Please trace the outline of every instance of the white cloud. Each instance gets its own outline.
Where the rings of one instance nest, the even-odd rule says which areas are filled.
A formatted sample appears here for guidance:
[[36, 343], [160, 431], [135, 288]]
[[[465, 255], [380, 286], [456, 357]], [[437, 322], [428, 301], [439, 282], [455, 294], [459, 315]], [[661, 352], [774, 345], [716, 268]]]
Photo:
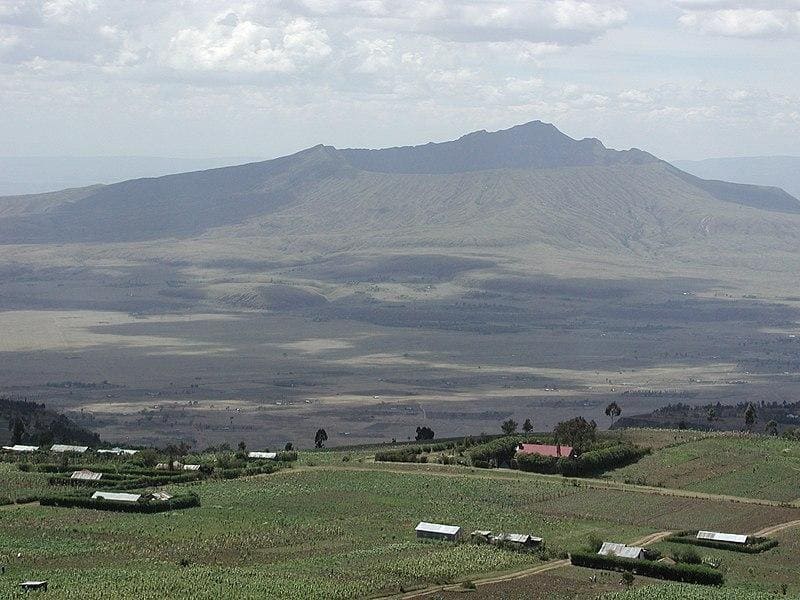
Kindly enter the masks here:
[[180, 70], [248, 72], [255, 73], [266, 72], [291, 73], [328, 56], [331, 52], [326, 31], [300, 17], [276, 27], [270, 27], [248, 20], [232, 19], [229, 14], [213, 20], [203, 28], [189, 28], [180, 30], [171, 38], [166, 56], [166, 64]]
[[683, 10], [678, 21], [685, 27], [702, 33], [730, 37], [753, 38], [776, 38], [793, 35], [800, 35], [800, 3], [792, 0], [765, 2], [757, 0], [749, 2], [741, 2], [726, 0], [680, 0], [675, 3]]

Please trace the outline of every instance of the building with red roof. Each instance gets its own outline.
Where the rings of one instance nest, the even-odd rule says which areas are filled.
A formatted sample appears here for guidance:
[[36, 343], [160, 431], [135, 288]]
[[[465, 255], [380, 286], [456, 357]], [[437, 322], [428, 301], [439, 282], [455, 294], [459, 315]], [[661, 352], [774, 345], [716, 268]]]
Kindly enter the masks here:
[[574, 448], [570, 446], [537, 444], [528, 444], [522, 443], [518, 445], [517, 454], [537, 454], [543, 456], [557, 458], [569, 458], [574, 457], [575, 453]]

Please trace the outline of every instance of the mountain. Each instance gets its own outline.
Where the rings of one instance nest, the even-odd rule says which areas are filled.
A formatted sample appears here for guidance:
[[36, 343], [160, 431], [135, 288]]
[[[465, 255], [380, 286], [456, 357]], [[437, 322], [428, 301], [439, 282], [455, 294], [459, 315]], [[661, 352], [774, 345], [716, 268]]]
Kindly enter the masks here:
[[778, 186], [795, 196], [800, 198], [800, 157], [786, 156], [767, 156], [758, 157], [715, 158], [697, 161], [672, 161], [676, 167], [702, 178], [724, 180], [731, 182]]
[[[321, 145], [275, 160], [125, 182], [66, 193], [0, 199], [0, 240], [5, 244], [90, 243], [129, 242], [208, 235], [219, 237], [260, 234], [329, 237], [340, 229], [354, 232], [350, 240], [381, 234], [381, 245], [408, 244], [409, 226], [418, 228], [423, 240], [430, 227], [448, 227], [448, 235], [478, 236], [486, 245], [507, 244], [509, 235], [519, 243], [552, 238], [554, 231], [536, 218], [548, 215], [563, 233], [559, 245], [581, 230], [590, 235], [611, 213], [616, 215], [607, 232], [627, 244], [637, 242], [653, 247], [679, 239], [686, 231], [652, 231], [644, 221], [654, 215], [631, 213], [651, 205], [679, 220], [681, 207], [718, 214], [742, 205], [765, 211], [800, 214], [800, 202], [780, 189], [703, 180], [682, 171], [641, 150], [615, 151], [594, 139], [574, 140], [550, 125], [537, 121], [495, 133], [475, 132], [451, 142], [378, 150], [343, 150]], [[515, 230], [524, 223], [527, 239]], [[497, 224], [491, 231], [480, 225]], [[598, 212], [596, 221], [584, 221]]]

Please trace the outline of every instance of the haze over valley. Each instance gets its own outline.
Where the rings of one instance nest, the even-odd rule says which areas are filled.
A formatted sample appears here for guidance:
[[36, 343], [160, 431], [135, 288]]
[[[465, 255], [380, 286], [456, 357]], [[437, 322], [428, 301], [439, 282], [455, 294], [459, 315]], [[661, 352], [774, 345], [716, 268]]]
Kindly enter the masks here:
[[493, 431], [503, 419], [533, 417], [542, 429], [578, 413], [607, 424], [602, 410], [612, 399], [622, 403], [626, 414], [643, 413], [670, 402], [705, 403], [792, 399], [799, 383], [798, 299], [793, 275], [800, 267], [800, 201], [780, 188], [699, 179], [642, 150], [611, 151], [596, 139], [573, 140], [550, 124], [534, 121], [505, 130], [473, 132], [451, 142], [378, 150], [343, 150], [321, 145], [275, 160], [0, 200], [0, 310], [3, 394], [45, 402], [107, 438], [149, 445], [179, 437], [200, 447], [237, 439], [250, 443], [311, 445], [316, 428], [326, 426], [334, 443], [403, 440], [424, 421], [441, 436]]

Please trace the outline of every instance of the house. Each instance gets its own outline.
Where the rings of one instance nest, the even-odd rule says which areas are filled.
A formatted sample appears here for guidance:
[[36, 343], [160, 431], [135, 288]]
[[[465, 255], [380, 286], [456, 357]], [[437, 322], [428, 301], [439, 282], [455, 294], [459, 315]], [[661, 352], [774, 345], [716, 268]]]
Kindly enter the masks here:
[[73, 472], [71, 476], [71, 480], [90, 481], [97, 481], [101, 479], [103, 474], [91, 471], [91, 470], [84, 469], [82, 470], [78, 470]]
[[461, 536], [461, 528], [457, 526], [439, 524], [424, 522], [420, 522], [415, 529], [417, 538], [424, 539], [433, 539], [449, 541], [458, 541]]
[[529, 534], [507, 533], [500, 533], [492, 538], [492, 543], [499, 544], [508, 544], [522, 548], [531, 548], [542, 544], [543, 540], [542, 538], [533, 536]]
[[[170, 466], [169, 463], [158, 463], [155, 467], [156, 470], [169, 470]], [[173, 461], [172, 466], [172, 470], [183, 470], [184, 465], [178, 461]]]
[[747, 544], [748, 540], [748, 536], [746, 535], [731, 534], [708, 531], [701, 531], [696, 534], [696, 539], [703, 540], [707, 540], [737, 544]]
[[575, 456], [575, 452], [574, 448], [570, 446], [537, 444], [530, 444], [520, 443], [517, 448], [517, 455], [535, 454], [547, 457], [560, 458], [571, 458]]
[[126, 455], [132, 455], [137, 454], [138, 450], [129, 449], [125, 449], [117, 447], [110, 449], [100, 449], [96, 452], [103, 454]]
[[48, 587], [48, 581], [25, 581], [19, 584], [21, 588], [27, 592], [29, 591], [36, 590], [47, 591]]
[[67, 452], [84, 453], [88, 450], [88, 446], [79, 446], [59, 444], [56, 444], [51, 447], [51, 452], [62, 453]]
[[624, 558], [640, 560], [645, 558], [646, 554], [644, 548], [632, 546], [628, 546], [624, 544], [608, 542], [604, 542], [598, 552], [599, 555], [610, 556], [614, 556]]
[[142, 498], [141, 494], [122, 493], [114, 492], [102, 492], [98, 491], [93, 494], [91, 498], [94, 499], [124, 502], [129, 502], [133, 503], [137, 502]]
[[188, 471], [199, 471], [201, 467], [201, 465], [197, 464], [184, 464], [183, 466], [183, 470]]
[[170, 500], [174, 496], [164, 491], [160, 491], [152, 494], [152, 498], [156, 500], [162, 501], [166, 501]]
[[3, 446], [3, 450], [17, 452], [34, 452], [39, 450], [39, 446], [32, 446], [16, 444], [12, 446]]
[[277, 452], [270, 452], [254, 451], [248, 452], [247, 457], [253, 459], [266, 459], [275, 460], [277, 457]]

